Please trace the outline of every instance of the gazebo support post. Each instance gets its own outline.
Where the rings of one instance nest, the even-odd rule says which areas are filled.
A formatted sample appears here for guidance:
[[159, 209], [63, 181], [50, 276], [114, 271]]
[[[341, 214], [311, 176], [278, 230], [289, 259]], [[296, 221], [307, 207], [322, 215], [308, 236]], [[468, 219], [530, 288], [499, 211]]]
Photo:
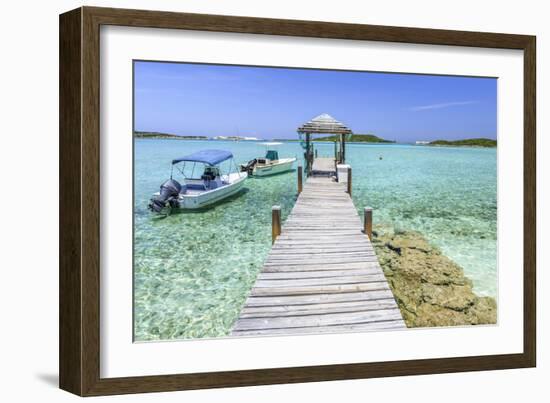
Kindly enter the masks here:
[[340, 163], [344, 164], [346, 159], [345, 152], [345, 134], [341, 134], [341, 159]]
[[306, 133], [306, 154], [305, 158], [306, 162], [306, 175], [309, 176], [311, 175], [311, 168], [312, 170], [311, 163], [312, 163], [311, 158], [311, 135], [310, 133]]

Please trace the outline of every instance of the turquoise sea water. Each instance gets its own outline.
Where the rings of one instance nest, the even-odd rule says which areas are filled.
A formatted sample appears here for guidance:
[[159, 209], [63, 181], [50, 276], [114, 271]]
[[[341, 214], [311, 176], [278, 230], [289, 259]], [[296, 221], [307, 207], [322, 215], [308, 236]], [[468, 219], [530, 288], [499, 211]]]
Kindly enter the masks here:
[[[227, 201], [205, 210], [175, 214], [163, 219], [155, 218], [147, 209], [148, 199], [170, 175], [170, 162], [173, 158], [206, 148], [221, 148], [231, 150], [237, 163], [245, 162], [263, 153], [263, 147], [253, 142], [221, 142], [136, 139], [134, 173], [134, 332], [136, 341], [224, 336], [228, 334], [271, 246], [271, 205], [281, 204], [283, 221], [289, 213], [296, 199], [296, 172], [258, 179], [248, 178], [243, 192]], [[366, 205], [374, 208], [374, 230], [417, 230], [442, 249], [445, 254], [463, 267], [467, 276], [472, 279], [477, 294], [497, 296], [496, 254], [497, 210], [496, 149], [423, 147], [403, 145], [379, 145], [347, 144], [347, 162], [353, 166], [353, 199], [360, 213]], [[301, 157], [302, 151], [299, 143], [285, 143], [280, 149], [280, 155]], [[332, 155], [333, 144], [316, 144], [320, 155]]]

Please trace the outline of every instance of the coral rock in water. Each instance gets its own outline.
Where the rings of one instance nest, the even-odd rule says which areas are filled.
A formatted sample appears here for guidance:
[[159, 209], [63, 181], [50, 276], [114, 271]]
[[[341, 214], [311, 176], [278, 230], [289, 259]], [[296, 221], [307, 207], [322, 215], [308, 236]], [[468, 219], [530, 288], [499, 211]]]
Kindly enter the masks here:
[[463, 269], [446, 256], [437, 248], [429, 244], [418, 232], [402, 232], [400, 233], [383, 235], [375, 234], [373, 243], [381, 265], [408, 327], [427, 327], [484, 324], [496, 324], [497, 310], [495, 299], [489, 297], [480, 297], [473, 292], [471, 280], [464, 276]]

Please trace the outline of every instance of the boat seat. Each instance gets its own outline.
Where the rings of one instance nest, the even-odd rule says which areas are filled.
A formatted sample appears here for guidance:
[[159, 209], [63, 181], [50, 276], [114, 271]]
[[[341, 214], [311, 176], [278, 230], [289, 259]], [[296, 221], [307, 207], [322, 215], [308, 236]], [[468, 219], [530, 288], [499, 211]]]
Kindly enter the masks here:
[[202, 181], [203, 180], [206, 181], [210, 181], [215, 179], [215, 175], [211, 173], [206, 173], [201, 176]]
[[204, 190], [206, 190], [206, 187], [204, 183], [187, 183], [186, 185], [187, 189]]

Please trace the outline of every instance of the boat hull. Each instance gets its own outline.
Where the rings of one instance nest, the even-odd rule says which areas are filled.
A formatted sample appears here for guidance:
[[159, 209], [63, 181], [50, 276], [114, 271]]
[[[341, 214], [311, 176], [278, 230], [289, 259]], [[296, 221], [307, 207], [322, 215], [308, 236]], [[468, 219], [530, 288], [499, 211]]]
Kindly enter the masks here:
[[248, 174], [241, 172], [239, 177], [238, 174], [231, 174], [230, 177], [231, 184], [222, 187], [198, 194], [194, 195], [180, 194], [178, 198], [179, 205], [179, 209], [197, 209], [212, 205], [239, 192], [243, 187]]
[[265, 165], [256, 165], [252, 171], [252, 175], [258, 177], [273, 175], [289, 171], [293, 168], [293, 165], [297, 158], [288, 158], [286, 159], [280, 159], [278, 163], [271, 164]]
[[[217, 188], [202, 192], [178, 194], [177, 199], [165, 204], [167, 205], [159, 213], [162, 215], [168, 215], [173, 211], [192, 209], [198, 209], [210, 206], [231, 196], [239, 192], [243, 187], [248, 174], [246, 173], [232, 173], [228, 175], [225, 175], [224, 180], [228, 180], [229, 184]], [[160, 193], [155, 193], [152, 198], [157, 197]]]

